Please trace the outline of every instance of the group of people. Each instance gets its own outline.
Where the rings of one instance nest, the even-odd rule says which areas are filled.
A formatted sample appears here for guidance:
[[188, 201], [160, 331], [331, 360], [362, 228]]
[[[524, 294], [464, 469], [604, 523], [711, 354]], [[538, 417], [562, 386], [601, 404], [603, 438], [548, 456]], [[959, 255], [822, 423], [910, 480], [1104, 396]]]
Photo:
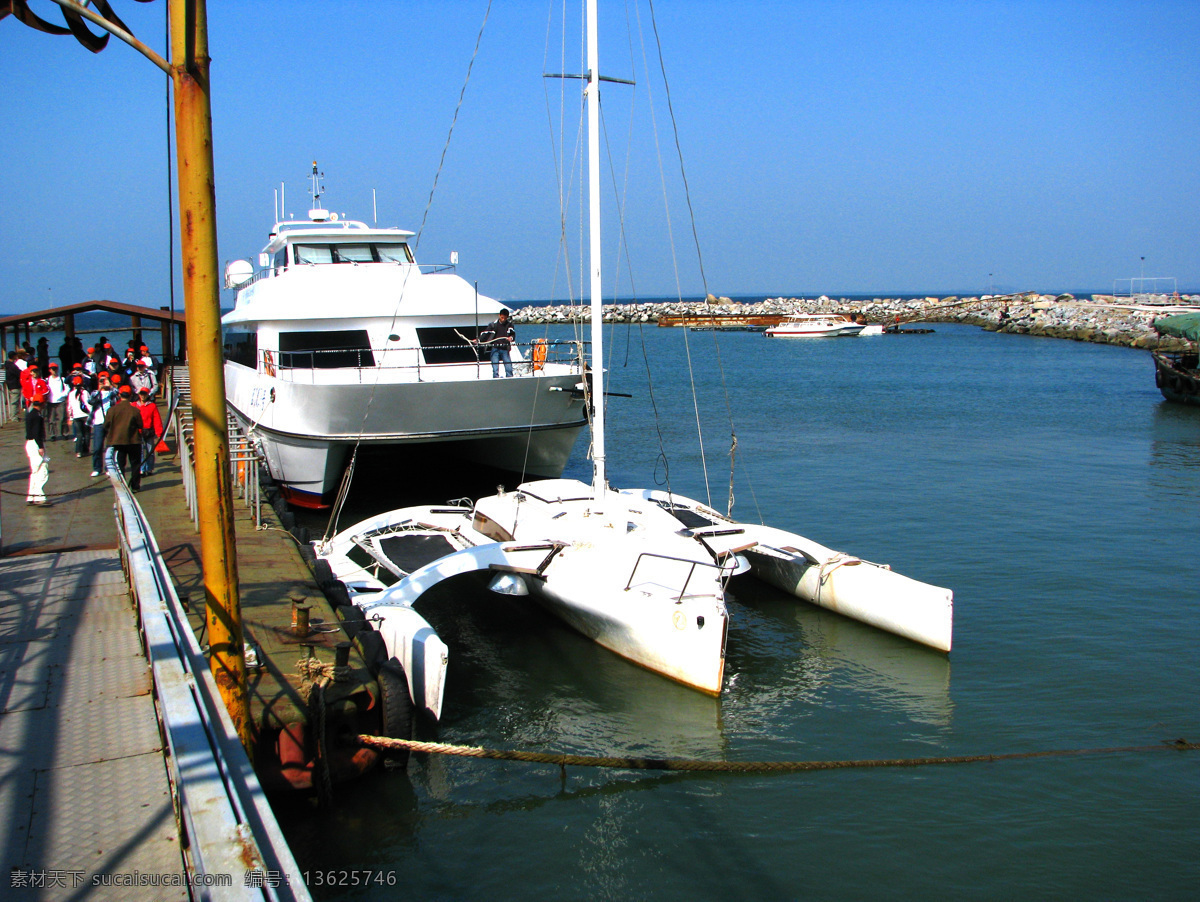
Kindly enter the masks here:
[[43, 377], [39, 363], [28, 362], [28, 349], [11, 351], [4, 367], [11, 411], [25, 410], [26, 450], [31, 469], [26, 504], [43, 507], [51, 504], [44, 491], [49, 473], [46, 443], [73, 440], [76, 458], [91, 457], [93, 479], [104, 472], [106, 454], [112, 454], [123, 475], [129, 467], [128, 483], [134, 493], [140, 490], [142, 476], [153, 474], [155, 451], [165, 432], [156, 401], [158, 382], [154, 372], [154, 361], [145, 346], [127, 348], [124, 360], [113, 354], [111, 344], [103, 342], [88, 350], [84, 360], [73, 362], [69, 376], [61, 376], [58, 363], [48, 363], [49, 374]]

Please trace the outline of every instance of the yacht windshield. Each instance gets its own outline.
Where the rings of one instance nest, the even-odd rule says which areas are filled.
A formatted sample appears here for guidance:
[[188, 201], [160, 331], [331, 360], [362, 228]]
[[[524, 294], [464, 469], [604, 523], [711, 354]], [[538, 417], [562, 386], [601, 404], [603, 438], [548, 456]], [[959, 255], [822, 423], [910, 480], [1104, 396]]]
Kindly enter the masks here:
[[401, 242], [395, 243], [353, 243], [301, 244], [294, 245], [294, 259], [297, 264], [366, 263], [382, 262], [389, 263], [412, 263], [413, 259], [408, 244]]
[[366, 263], [375, 262], [375, 256], [370, 245], [346, 245], [340, 244], [333, 247], [337, 262]]
[[381, 262], [412, 262], [412, 257], [409, 251], [409, 246], [405, 243], [396, 243], [394, 244], [379, 244], [375, 246]]

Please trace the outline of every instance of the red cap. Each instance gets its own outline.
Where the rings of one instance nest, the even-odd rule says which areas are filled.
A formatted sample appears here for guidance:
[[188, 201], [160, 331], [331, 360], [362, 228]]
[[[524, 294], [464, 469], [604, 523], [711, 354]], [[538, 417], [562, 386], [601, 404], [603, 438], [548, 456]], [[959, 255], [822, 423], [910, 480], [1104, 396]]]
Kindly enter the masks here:
[[73, 369], [82, 369], [82, 363], [78, 362], [77, 362], [73, 364]]
[[40, 403], [44, 401], [44, 394], [39, 392], [34, 394], [31, 400], [36, 403]]
[[121, 383], [121, 373], [111, 373], [110, 378], [113, 383]]
[[50, 363], [49, 366], [50, 369], [58, 369], [59, 365], [56, 363]]
[[148, 347], [144, 345], [141, 345], [140, 348], [141, 351], [148, 352]]
[[83, 380], [82, 377], [77, 375], [72, 378], [72, 383], [76, 385], [81, 385]]
[[120, 386], [119, 391], [122, 394], [130, 394], [132, 390], [130, 385], [126, 384]]
[[94, 347], [90, 347], [86, 350], [89, 355], [95, 353], [95, 349]]

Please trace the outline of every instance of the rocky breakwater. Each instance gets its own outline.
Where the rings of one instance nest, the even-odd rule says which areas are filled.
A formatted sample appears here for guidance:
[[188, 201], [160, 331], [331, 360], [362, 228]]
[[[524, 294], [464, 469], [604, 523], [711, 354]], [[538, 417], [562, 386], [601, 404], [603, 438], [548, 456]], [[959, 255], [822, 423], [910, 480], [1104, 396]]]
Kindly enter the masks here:
[[[1178, 307], [1140, 306], [1108, 296], [1092, 296], [1084, 300], [1068, 294], [1048, 295], [1032, 292], [1004, 296], [849, 299], [824, 296], [810, 299], [776, 297], [749, 304], [711, 296], [707, 301], [616, 304], [604, 306], [605, 323], [646, 324], [682, 318], [742, 319], [752, 317], [782, 318], [797, 313], [833, 313], [860, 316], [868, 322], [889, 325], [912, 323], [963, 323], [989, 330], [1149, 349], [1177, 350], [1184, 346], [1179, 340], [1159, 336], [1152, 327], [1154, 319], [1179, 311]], [[530, 306], [513, 311], [516, 324], [570, 324], [587, 320], [588, 308], [576, 305]], [[1180, 299], [1182, 305], [1200, 307], [1200, 296], [1186, 296]]]

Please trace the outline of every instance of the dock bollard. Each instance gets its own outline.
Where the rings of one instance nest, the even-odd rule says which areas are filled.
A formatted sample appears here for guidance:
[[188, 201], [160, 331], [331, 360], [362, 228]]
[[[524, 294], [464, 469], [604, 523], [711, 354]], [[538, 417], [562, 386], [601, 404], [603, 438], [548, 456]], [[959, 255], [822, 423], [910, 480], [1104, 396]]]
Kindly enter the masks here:
[[349, 663], [349, 659], [352, 643], [348, 641], [339, 641], [335, 648], [335, 667], [346, 667]]
[[304, 638], [308, 636], [310, 629], [309, 620], [310, 606], [306, 604], [297, 603], [294, 599], [293, 604], [293, 631], [297, 637]]

